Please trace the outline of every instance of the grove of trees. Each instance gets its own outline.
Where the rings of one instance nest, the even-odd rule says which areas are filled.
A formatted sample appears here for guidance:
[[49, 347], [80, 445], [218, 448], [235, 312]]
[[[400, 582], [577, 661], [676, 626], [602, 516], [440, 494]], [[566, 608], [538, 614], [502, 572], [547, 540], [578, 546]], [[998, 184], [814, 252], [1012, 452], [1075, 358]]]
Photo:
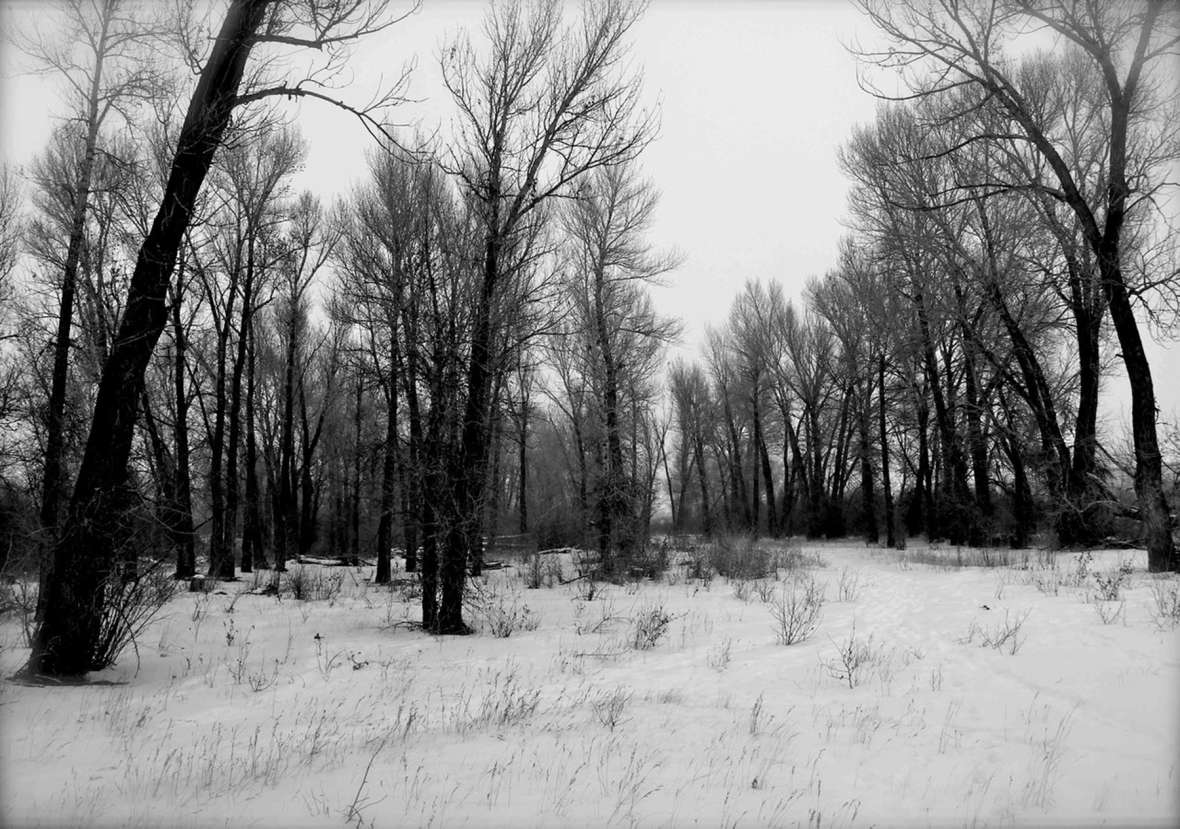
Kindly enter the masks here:
[[[694, 356], [667, 361], [681, 326], [658, 309], [648, 289], [673, 276], [681, 256], [651, 245], [659, 191], [642, 173], [644, 153], [659, 131], [628, 50], [643, 3], [510, 0], [490, 4], [481, 30], [455, 34], [437, 56], [452, 122], [432, 137], [390, 127], [406, 75], [356, 104], [344, 80], [351, 53], [415, 11], [386, 0], [233, 0], [212, 9], [114, 0], [62, 0], [62, 30], [19, 40], [30, 61], [67, 91], [65, 116], [49, 144], [23, 174], [4, 169], [0, 189], [0, 567], [40, 579], [28, 675], [72, 678], [109, 665], [179, 580], [228, 579], [317, 554], [349, 564], [373, 559], [378, 584], [395, 579], [394, 551], [420, 587], [423, 630], [462, 635], [465, 587], [495, 535], [527, 535], [536, 546], [593, 549], [597, 578], [620, 579], [651, 571], [653, 521], [675, 533], [849, 536], [893, 547], [918, 534], [967, 546], [1096, 545], [1114, 536], [1147, 546], [1151, 571], [1180, 570], [1174, 541], [1176, 484], [1168, 478], [1144, 336], [1176, 306], [1177, 250], [1165, 207], [1168, 165], [1180, 158], [1180, 111], [1168, 71], [1180, 50], [1176, 10], [1163, 0], [1118, 3], [955, 0], [862, 4], [889, 46], [859, 54], [881, 102], [876, 119], [844, 140], [839, 159], [852, 184], [848, 232], [833, 268], [792, 299], [777, 280], [748, 280]], [[295, 186], [307, 149], [287, 100], [345, 109], [375, 136], [364, 179], [334, 204]], [[1113, 358], [1122, 362], [1130, 384], [1132, 453], [1121, 453], [1097, 416]], [[1119, 496], [1124, 476], [1134, 484], [1134, 501]]]

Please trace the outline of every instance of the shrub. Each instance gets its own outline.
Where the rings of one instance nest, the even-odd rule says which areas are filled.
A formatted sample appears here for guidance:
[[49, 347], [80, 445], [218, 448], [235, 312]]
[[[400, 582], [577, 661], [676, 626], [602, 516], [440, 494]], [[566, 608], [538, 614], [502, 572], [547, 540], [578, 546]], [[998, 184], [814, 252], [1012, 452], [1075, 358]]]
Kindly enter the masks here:
[[133, 572], [125, 568], [122, 572], [116, 571], [109, 576], [101, 588], [105, 593], [102, 618], [92, 657], [92, 670], [100, 670], [113, 664], [128, 644], [137, 650], [136, 639], [156, 615], [175, 594], [177, 587], [166, 561], [144, 561], [138, 563]]
[[515, 592], [502, 590], [492, 585], [481, 585], [480, 581], [470, 580], [467, 585], [467, 592], [464, 598], [465, 603], [472, 612], [479, 626], [498, 638], [508, 638], [518, 630], [533, 631], [539, 627], [540, 620], [520, 598]]
[[961, 642], [965, 644], [973, 644], [978, 637], [980, 647], [991, 647], [997, 650], [1007, 649], [1010, 655], [1015, 655], [1024, 642], [1020, 635], [1024, 624], [1032, 611], [1026, 610], [1013, 617], [1005, 610], [1004, 621], [988, 629], [973, 621], [966, 636]]
[[1093, 574], [1097, 589], [1096, 598], [1101, 601], [1119, 601], [1123, 586], [1133, 571], [1133, 566], [1127, 561], [1123, 561], [1117, 568], [1101, 573], [1097, 572]]
[[591, 705], [598, 721], [612, 731], [624, 721], [623, 715], [632, 695], [621, 686], [611, 691], [603, 693], [591, 701]]
[[641, 610], [635, 619], [630, 641], [631, 647], [636, 650], [646, 650], [655, 646], [659, 640], [666, 632], [673, 617], [660, 604]]
[[773, 620], [777, 641], [780, 645], [789, 646], [805, 640], [814, 632], [818, 625], [824, 601], [822, 586], [818, 585], [813, 577], [809, 576], [795, 582], [784, 583], [778, 592], [768, 604], [768, 608]]
[[846, 567], [841, 570], [838, 585], [838, 601], [843, 602], [854, 602], [859, 594], [861, 584], [859, 571], [854, 571]]
[[707, 663], [709, 667], [719, 672], [724, 671], [728, 666], [731, 660], [732, 652], [732, 639], [727, 638], [710, 649], [707, 654]]
[[1151, 612], [1153, 620], [1160, 629], [1174, 629], [1180, 625], [1180, 583], [1158, 578], [1149, 582], [1149, 588], [1152, 599], [1152, 605]]
[[863, 670], [877, 660], [872, 645], [872, 635], [866, 640], [857, 639], [855, 625], [853, 624], [847, 640], [840, 643], [833, 642], [837, 647], [837, 656], [823, 664], [833, 678], [846, 682], [849, 688], [853, 689], [863, 680]]

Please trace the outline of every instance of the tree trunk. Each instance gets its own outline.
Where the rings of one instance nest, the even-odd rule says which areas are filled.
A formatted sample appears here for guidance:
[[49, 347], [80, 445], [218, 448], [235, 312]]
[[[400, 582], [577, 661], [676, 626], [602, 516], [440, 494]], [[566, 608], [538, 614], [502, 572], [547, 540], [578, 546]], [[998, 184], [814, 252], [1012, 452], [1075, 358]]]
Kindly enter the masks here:
[[392, 361], [386, 393], [387, 413], [381, 489], [380, 516], [377, 535], [376, 568], [374, 583], [387, 585], [392, 579], [391, 565], [392, 533], [396, 495], [398, 442], [397, 427], [397, 409], [398, 403], [396, 358]]
[[182, 248], [180, 253], [179, 270], [172, 295], [171, 317], [174, 349], [174, 418], [173, 433], [175, 452], [176, 483], [175, 488], [177, 515], [175, 524], [177, 557], [176, 578], [187, 580], [196, 574], [195, 531], [192, 509], [190, 451], [187, 419], [189, 403], [186, 390], [187, 363], [185, 357], [187, 338], [182, 320], [181, 311], [184, 294], [184, 257]]
[[879, 437], [881, 453], [881, 471], [884, 502], [884, 517], [886, 528], [886, 542], [888, 549], [897, 547], [895, 518], [890, 476], [890, 465], [887, 426], [887, 404], [885, 378], [886, 364], [885, 352], [883, 350], [878, 356], [877, 374], [879, 403], [878, 407], [879, 421]]
[[1118, 337], [1132, 396], [1132, 431], [1136, 460], [1135, 487], [1148, 555], [1148, 572], [1180, 572], [1180, 559], [1177, 555], [1172, 532], [1172, 519], [1162, 484], [1162, 461], [1157, 438], [1156, 405], [1152, 375], [1128, 293], [1117, 258], [1117, 246], [1102, 251], [1100, 268], [1111, 317]]
[[255, 408], [256, 384], [256, 361], [254, 328], [252, 318], [245, 334], [248, 340], [245, 409], [246, 452], [245, 457], [245, 507], [243, 521], [241, 564], [242, 572], [250, 572], [256, 568], [268, 568], [261, 505], [261, 496], [257, 471], [258, 461]]

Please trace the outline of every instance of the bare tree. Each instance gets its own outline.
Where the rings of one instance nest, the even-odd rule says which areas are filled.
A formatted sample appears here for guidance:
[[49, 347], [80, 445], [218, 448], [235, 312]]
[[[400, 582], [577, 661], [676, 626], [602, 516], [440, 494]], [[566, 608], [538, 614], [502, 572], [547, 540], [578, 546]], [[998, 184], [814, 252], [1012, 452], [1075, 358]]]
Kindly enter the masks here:
[[444, 166], [460, 181], [480, 220], [482, 239], [482, 270], [474, 310], [469, 363], [463, 385], [465, 394], [461, 447], [452, 460], [450, 476], [455, 496], [444, 500], [450, 509], [441, 570], [441, 598], [438, 617], [423, 619], [425, 626], [442, 633], [464, 633], [462, 598], [467, 558], [481, 536], [478, 520], [486, 480], [497, 330], [494, 309], [525, 261], [523, 239], [532, 233], [544, 205], [590, 171], [634, 157], [653, 135], [654, 120], [639, 111], [639, 84], [625, 75], [626, 37], [644, 8], [639, 4], [617, 0], [586, 6], [581, 20], [571, 29], [563, 28], [562, 4], [551, 0], [532, 3], [510, 2], [494, 6], [485, 21], [488, 52], [482, 52], [464, 35], [445, 49], [442, 59], [443, 79], [458, 109], [457, 136]]
[[[677, 334], [677, 325], [656, 315], [645, 289], [678, 263], [674, 256], [654, 252], [644, 237], [653, 219], [659, 197], [650, 184], [640, 179], [633, 164], [622, 163], [601, 168], [581, 181], [564, 215], [563, 226], [571, 241], [570, 306], [579, 316], [587, 364], [583, 369], [597, 395], [605, 447], [602, 478], [596, 485], [598, 546], [603, 573], [611, 577], [632, 558], [641, 542], [636, 523], [640, 482], [624, 468], [624, 403], [627, 392], [644, 379], [657, 349]], [[630, 394], [632, 405], [641, 405], [635, 394]], [[632, 441], [632, 452], [639, 450]]]

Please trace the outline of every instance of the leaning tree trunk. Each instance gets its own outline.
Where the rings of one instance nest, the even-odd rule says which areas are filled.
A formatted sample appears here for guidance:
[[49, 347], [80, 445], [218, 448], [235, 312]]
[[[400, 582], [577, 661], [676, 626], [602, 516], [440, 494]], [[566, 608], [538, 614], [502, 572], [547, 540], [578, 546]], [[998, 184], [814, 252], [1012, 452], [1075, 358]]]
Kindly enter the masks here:
[[1157, 438], [1156, 405], [1152, 375], [1128, 293], [1117, 259], [1117, 252], [1108, 250], [1100, 259], [1101, 272], [1112, 320], [1117, 333], [1131, 390], [1133, 443], [1136, 457], [1135, 487], [1148, 555], [1149, 572], [1179, 571], [1180, 567], [1172, 532], [1172, 520], [1162, 484], [1162, 460]]
[[167, 319], [166, 298], [177, 254], [200, 190], [229, 121], [252, 42], [251, 38], [262, 22], [267, 3], [263, 0], [238, 0], [231, 5], [188, 108], [160, 208], [138, 254], [119, 328], [101, 373], [90, 432], [46, 587], [45, 615], [34, 636], [27, 671], [33, 675], [76, 676], [105, 666], [106, 656], [97, 652], [107, 608], [107, 590], [116, 555], [115, 540], [120, 521], [117, 512], [126, 484], [138, 402], [143, 389], [146, 367]]

